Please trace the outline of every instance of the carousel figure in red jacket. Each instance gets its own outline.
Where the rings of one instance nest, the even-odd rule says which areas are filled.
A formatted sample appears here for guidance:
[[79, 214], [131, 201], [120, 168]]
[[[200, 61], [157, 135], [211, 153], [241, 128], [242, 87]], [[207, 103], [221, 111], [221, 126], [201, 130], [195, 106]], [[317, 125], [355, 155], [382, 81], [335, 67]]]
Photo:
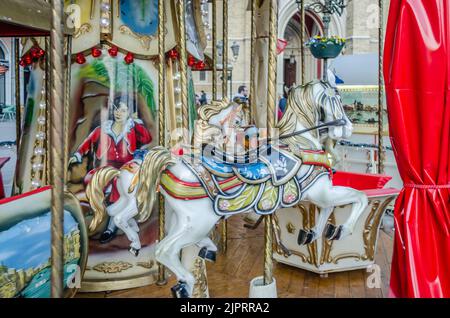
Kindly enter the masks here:
[[[129, 99], [120, 96], [115, 98], [112, 104], [112, 119], [106, 121], [94, 129], [84, 141], [79, 146], [76, 151], [71, 157], [68, 165], [81, 163], [84, 156], [90, 156], [93, 161], [93, 169], [87, 173], [84, 181], [86, 186], [92, 176], [99, 167], [110, 166], [119, 169], [126, 164], [132, 166], [135, 152], [141, 148], [145, 148], [151, 143], [152, 138], [150, 133], [140, 120], [131, 118], [130, 108], [128, 104]], [[112, 219], [110, 217], [107, 229], [103, 232], [99, 240], [102, 244], [110, 241], [114, 238], [117, 228]], [[108, 199], [110, 204], [116, 202], [120, 195], [115, 187], [115, 182], [112, 182]], [[133, 218], [130, 225], [137, 231], [139, 230], [136, 222]]]

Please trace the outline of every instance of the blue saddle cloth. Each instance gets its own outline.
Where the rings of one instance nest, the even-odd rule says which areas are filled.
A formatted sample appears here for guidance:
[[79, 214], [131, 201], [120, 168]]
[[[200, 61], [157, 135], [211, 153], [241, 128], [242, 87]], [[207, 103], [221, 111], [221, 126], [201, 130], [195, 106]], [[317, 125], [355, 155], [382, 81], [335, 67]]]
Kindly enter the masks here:
[[280, 185], [289, 181], [298, 171], [301, 165], [300, 160], [290, 153], [269, 145], [266, 147], [262, 148], [255, 162], [248, 163], [234, 162], [228, 162], [222, 159], [221, 156], [202, 156], [202, 163], [212, 174], [223, 177], [229, 177], [235, 175], [245, 182], [256, 183], [265, 182], [271, 177], [274, 185]]

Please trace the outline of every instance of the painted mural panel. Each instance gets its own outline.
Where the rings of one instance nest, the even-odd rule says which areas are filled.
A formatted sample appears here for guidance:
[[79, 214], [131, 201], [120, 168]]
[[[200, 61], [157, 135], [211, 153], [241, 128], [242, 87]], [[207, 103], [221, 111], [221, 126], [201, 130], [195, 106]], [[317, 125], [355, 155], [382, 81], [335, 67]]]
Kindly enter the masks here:
[[[50, 298], [51, 286], [51, 233], [50, 188], [46, 187], [28, 193], [24, 196], [10, 198], [0, 201], [0, 298]], [[87, 257], [87, 232], [79, 204], [72, 195], [66, 194], [65, 200], [64, 217], [64, 285], [66, 297], [73, 296], [77, 288], [79, 288]]]
[[[68, 189], [80, 199], [88, 224], [92, 218], [93, 214], [86, 192], [87, 187], [96, 171], [105, 166], [119, 169], [125, 165], [136, 173], [139, 166], [133, 161], [142, 151], [158, 144], [157, 123], [157, 107], [156, 103], [157, 91], [157, 70], [151, 60], [135, 60], [131, 63], [126, 62], [123, 54], [119, 53], [115, 56], [110, 55], [106, 46], [99, 57], [87, 56], [85, 63], [72, 65], [72, 79], [69, 134], [69, 158]], [[130, 221], [138, 232], [142, 247], [136, 256], [129, 252], [130, 240], [116, 225], [109, 209], [106, 209], [107, 215], [98, 229], [92, 233], [89, 245], [90, 254], [84, 281], [119, 279], [127, 279], [147, 275], [156, 269], [153, 252], [154, 244], [158, 234], [158, 216], [156, 208], [149, 220], [138, 225], [134, 219]], [[116, 203], [120, 196], [116, 186], [116, 180], [97, 186], [103, 188], [106, 207]], [[119, 283], [115, 288], [121, 288]]]
[[[111, 41], [116, 45], [136, 54], [145, 55], [158, 55], [158, 49], [157, 35], [158, 31], [158, 0], [119, 0], [113, 4], [112, 17], [112, 28]], [[166, 47], [171, 48], [175, 46], [175, 26], [172, 12], [174, 7], [171, 1], [167, 1], [165, 14], [166, 20]]]

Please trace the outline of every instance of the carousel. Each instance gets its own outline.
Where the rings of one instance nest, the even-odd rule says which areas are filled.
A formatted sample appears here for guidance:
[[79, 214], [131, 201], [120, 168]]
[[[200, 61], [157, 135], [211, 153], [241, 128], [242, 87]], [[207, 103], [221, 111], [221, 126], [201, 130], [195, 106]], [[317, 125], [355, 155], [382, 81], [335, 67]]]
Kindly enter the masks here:
[[[288, 42], [279, 35], [280, 6], [286, 1], [268, 0], [248, 0], [245, 5], [249, 31], [249, 94], [232, 95], [229, 44], [234, 1], [222, 0], [32, 0], [3, 0], [0, 18], [0, 39], [10, 39], [12, 63], [0, 54], [0, 75], [10, 73], [12, 97], [0, 96], [0, 277], [0, 298], [93, 297], [257, 298], [318, 297], [450, 297], [450, 284], [443, 269], [450, 249], [448, 144], [450, 140], [448, 94], [450, 28], [445, 0], [424, 3], [391, 0], [386, 28], [387, 5], [383, 0], [373, 1], [378, 7], [378, 84], [363, 92], [375, 96], [376, 124], [369, 133], [352, 117], [361, 107], [351, 100], [358, 88], [339, 85], [329, 71], [329, 63], [341, 55], [347, 40], [330, 33], [330, 22], [350, 5], [347, 1], [295, 1], [295, 18], [303, 30], [308, 30], [313, 12], [321, 18], [322, 31], [308, 39], [300, 32], [301, 83], [280, 88], [280, 65]], [[196, 79], [200, 73], [210, 73], [211, 99], [199, 105]], [[305, 58], [313, 58], [321, 74], [310, 82], [306, 80]], [[433, 66], [441, 68], [443, 74], [428, 74]], [[362, 149], [367, 156], [362, 162], [355, 148]], [[285, 94], [283, 110], [277, 96]]]

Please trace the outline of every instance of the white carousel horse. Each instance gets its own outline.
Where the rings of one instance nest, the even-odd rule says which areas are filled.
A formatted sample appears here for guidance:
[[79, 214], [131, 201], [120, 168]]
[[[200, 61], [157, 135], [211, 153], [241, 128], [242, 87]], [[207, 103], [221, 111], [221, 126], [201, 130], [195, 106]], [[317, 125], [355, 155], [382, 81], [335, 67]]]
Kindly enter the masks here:
[[[327, 169], [323, 168], [325, 155], [320, 153], [321, 147], [317, 129], [283, 140], [289, 151], [271, 145], [261, 148], [256, 163], [225, 164], [213, 159], [230, 156], [219, 151], [189, 159], [173, 156], [170, 151], [161, 147], [155, 147], [144, 156], [138, 172], [127, 170], [118, 170], [108, 167], [99, 170], [94, 177], [97, 186], [88, 188], [90, 200], [93, 204], [94, 216], [90, 228], [95, 229], [102, 220], [105, 209], [103, 202], [103, 188], [116, 176], [120, 199], [106, 209], [120, 211], [114, 216], [117, 226], [121, 228], [132, 242], [131, 248], [140, 248], [139, 238], [128, 221], [133, 217], [139, 222], [145, 221], [151, 213], [158, 188], [164, 197], [167, 214], [166, 236], [156, 247], [156, 259], [176, 275], [179, 283], [172, 289], [177, 296], [188, 297], [192, 294], [195, 278], [182, 264], [179, 257], [182, 248], [195, 244], [202, 248], [203, 256], [213, 255], [217, 249], [212, 241], [208, 238], [208, 234], [220, 218], [243, 212], [256, 211], [261, 214], [272, 214], [279, 208], [294, 206], [301, 200], [309, 200], [319, 207], [324, 216], [315, 228], [304, 232], [299, 237], [299, 243], [310, 243], [322, 233], [329, 215], [335, 205], [353, 204], [352, 212], [348, 220], [337, 228], [329, 225], [325, 233], [328, 239], [337, 239], [350, 235], [359, 216], [367, 205], [367, 198], [363, 193], [350, 188], [333, 186]], [[334, 120], [336, 115], [343, 114], [342, 105], [336, 91], [324, 82], [314, 82], [291, 90], [285, 114], [277, 126], [281, 135], [316, 127], [320, 120], [327, 122]], [[347, 120], [347, 125], [329, 128], [329, 137], [338, 139], [348, 132], [352, 125]], [[210, 127], [204, 135], [214, 139], [222, 130], [218, 127]], [[226, 114], [220, 111], [212, 115], [224, 118]], [[127, 218], [117, 217], [124, 212]]]

